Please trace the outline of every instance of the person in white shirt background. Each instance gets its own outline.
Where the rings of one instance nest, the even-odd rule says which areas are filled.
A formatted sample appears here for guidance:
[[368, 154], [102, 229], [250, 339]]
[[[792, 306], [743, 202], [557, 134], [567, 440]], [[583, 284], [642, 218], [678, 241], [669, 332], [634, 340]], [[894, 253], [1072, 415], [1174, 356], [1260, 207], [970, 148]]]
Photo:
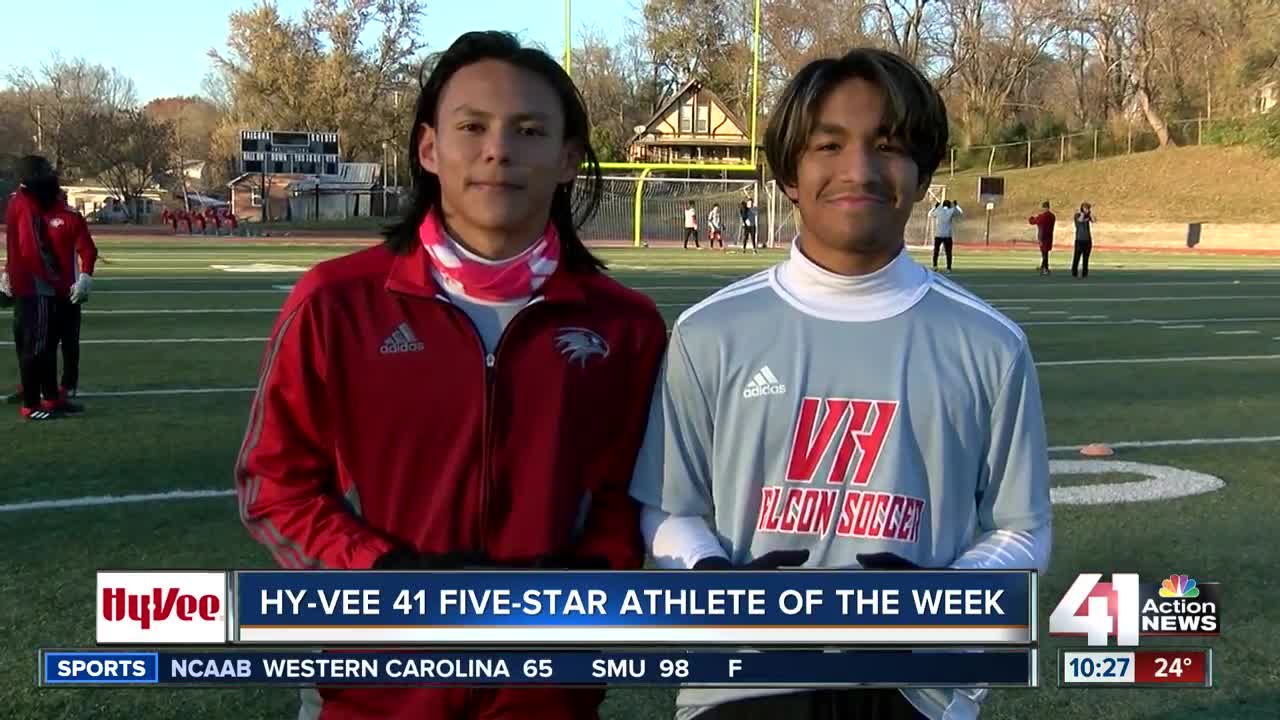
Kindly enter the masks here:
[[935, 221], [935, 239], [933, 253], [933, 269], [938, 269], [939, 249], [945, 249], [946, 263], [946, 269], [949, 273], [952, 269], [953, 245], [953, 223], [955, 216], [964, 214], [958, 204], [945, 199], [940, 206], [936, 207], [930, 212], [930, 217]]
[[698, 236], [697, 214], [693, 201], [689, 201], [687, 207], [684, 212], [684, 249], [688, 250], [688, 244], [691, 237], [697, 249], [701, 249]]

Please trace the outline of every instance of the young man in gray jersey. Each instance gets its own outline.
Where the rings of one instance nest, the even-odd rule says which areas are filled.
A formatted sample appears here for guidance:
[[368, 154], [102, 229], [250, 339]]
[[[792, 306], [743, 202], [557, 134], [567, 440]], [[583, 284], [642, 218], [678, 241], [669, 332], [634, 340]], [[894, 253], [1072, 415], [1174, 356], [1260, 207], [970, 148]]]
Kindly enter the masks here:
[[[1047, 448], [1037, 376], [1026, 337], [1015, 324], [962, 288], [916, 263], [904, 250], [904, 229], [914, 204], [923, 198], [948, 143], [944, 102], [915, 67], [885, 51], [861, 49], [809, 64], [789, 83], [774, 111], [765, 140], [769, 166], [801, 214], [803, 230], [786, 261], [715, 293], [677, 319], [632, 485], [632, 495], [646, 505], [641, 530], [659, 566], [698, 569], [808, 567], [1046, 568], [1051, 536]], [[676, 717], [706, 720], [751, 717], [967, 720], [977, 718], [984, 690], [817, 690], [683, 688]]]

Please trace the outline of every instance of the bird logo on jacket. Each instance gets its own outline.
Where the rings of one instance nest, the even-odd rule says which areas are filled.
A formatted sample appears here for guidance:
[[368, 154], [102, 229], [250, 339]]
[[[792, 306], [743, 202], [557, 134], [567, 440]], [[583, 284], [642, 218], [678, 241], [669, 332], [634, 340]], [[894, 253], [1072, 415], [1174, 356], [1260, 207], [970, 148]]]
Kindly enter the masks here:
[[579, 367], [585, 367], [588, 360], [594, 357], [607, 358], [610, 350], [608, 343], [598, 334], [591, 330], [579, 327], [566, 327], [560, 329], [555, 338], [555, 347], [567, 360], [571, 364], [575, 364]]

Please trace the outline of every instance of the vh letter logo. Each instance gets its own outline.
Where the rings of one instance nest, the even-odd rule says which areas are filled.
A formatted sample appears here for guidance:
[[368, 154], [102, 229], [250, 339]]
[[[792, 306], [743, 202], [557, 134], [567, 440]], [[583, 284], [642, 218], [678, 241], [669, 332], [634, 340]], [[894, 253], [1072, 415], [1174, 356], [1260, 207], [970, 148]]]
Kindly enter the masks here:
[[1089, 646], [1106, 646], [1110, 635], [1115, 635], [1117, 646], [1135, 646], [1139, 645], [1140, 619], [1139, 574], [1112, 574], [1110, 583], [1100, 582], [1102, 574], [1090, 573], [1079, 575], [1050, 615], [1049, 630], [1052, 636], [1087, 636]]
[[868, 484], [895, 418], [899, 403], [892, 401], [876, 401], [852, 399], [805, 397], [802, 401], [785, 475], [788, 481], [808, 483], [813, 480], [821, 462], [833, 445], [837, 448], [826, 480], [829, 485], [843, 485], [848, 481], [849, 469], [853, 464], [852, 486], [864, 486]]
[[221, 644], [227, 641], [227, 577], [225, 572], [98, 572], [97, 577], [97, 644]]

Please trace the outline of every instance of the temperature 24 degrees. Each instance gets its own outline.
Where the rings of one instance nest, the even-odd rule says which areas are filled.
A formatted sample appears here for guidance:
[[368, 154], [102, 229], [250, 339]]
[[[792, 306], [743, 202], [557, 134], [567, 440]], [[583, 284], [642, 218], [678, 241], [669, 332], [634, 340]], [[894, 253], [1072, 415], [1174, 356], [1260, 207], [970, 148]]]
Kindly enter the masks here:
[[1061, 686], [1126, 685], [1138, 687], [1212, 687], [1212, 652], [1208, 647], [1182, 650], [1137, 650], [1133, 651], [1061, 650], [1059, 660]]

